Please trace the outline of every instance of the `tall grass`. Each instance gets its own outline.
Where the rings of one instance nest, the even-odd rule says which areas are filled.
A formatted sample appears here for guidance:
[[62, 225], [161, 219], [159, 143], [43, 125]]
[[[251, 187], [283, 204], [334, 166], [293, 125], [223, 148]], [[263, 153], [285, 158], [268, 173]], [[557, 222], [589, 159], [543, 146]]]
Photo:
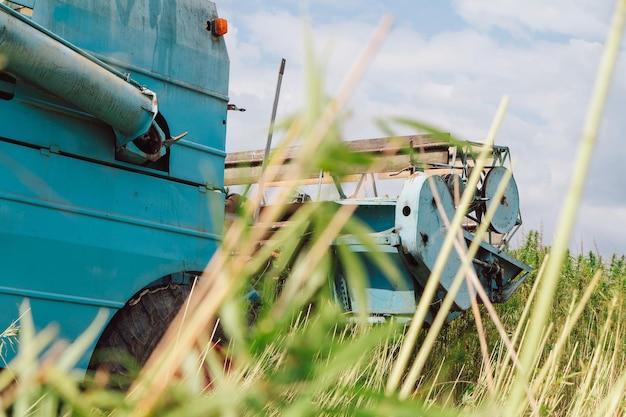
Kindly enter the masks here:
[[[79, 350], [95, 332], [92, 328], [70, 349], [59, 349], [49, 331], [36, 336], [25, 318], [20, 325], [20, 355], [11, 368], [0, 373], [0, 415], [87, 415], [144, 416], [271, 415], [292, 416], [345, 415], [507, 415], [626, 415], [626, 349], [623, 338], [626, 295], [626, 259], [617, 255], [607, 260], [594, 253], [574, 255], [566, 250], [573, 219], [577, 209], [623, 27], [626, 1], [619, 1], [584, 130], [576, 171], [552, 247], [544, 246], [542, 233], [530, 231], [514, 255], [534, 268], [532, 275], [505, 305], [478, 305], [448, 325], [436, 320], [428, 330], [421, 327], [428, 297], [424, 297], [409, 328], [392, 320], [384, 324], [370, 325], [363, 315], [348, 318], [333, 301], [327, 283], [335, 268], [330, 244], [344, 232], [360, 237], [368, 246], [367, 228], [351, 216], [353, 207], [319, 203], [306, 205], [289, 217], [286, 211], [296, 185], [284, 189], [270, 206], [260, 212], [258, 224], [250, 225], [263, 196], [252, 194], [241, 209], [241, 215], [225, 233], [224, 244], [209, 265], [188, 302], [128, 392], [108, 391], [101, 374], [80, 383], [71, 378], [71, 368]], [[339, 139], [338, 119], [348, 97], [391, 24], [385, 19], [336, 98], [329, 101], [319, 95], [323, 89], [317, 73], [311, 77], [309, 110], [286, 123], [283, 143], [272, 155], [263, 181], [271, 182], [284, 158], [287, 145], [300, 144], [303, 150], [289, 177], [295, 178], [312, 169], [329, 170], [340, 176], [347, 165], [376, 164], [351, 155]], [[262, 290], [263, 303], [252, 326], [248, 323], [248, 307], [243, 296], [251, 284]], [[209, 339], [217, 320], [229, 337], [226, 353], [213, 348]], [[463, 251], [456, 240], [461, 222], [455, 217], [443, 252]], [[393, 279], [398, 275], [391, 262], [379, 253], [374, 260]], [[351, 274], [350, 284], [364, 300], [364, 274]], [[357, 271], [363, 268], [349, 252], [338, 250], [346, 264]], [[485, 150], [494, 139], [503, 108], [496, 116]], [[287, 217], [289, 225], [272, 234], [271, 225]], [[455, 286], [465, 283], [466, 270], [459, 274]], [[445, 262], [445, 252], [437, 268]]]

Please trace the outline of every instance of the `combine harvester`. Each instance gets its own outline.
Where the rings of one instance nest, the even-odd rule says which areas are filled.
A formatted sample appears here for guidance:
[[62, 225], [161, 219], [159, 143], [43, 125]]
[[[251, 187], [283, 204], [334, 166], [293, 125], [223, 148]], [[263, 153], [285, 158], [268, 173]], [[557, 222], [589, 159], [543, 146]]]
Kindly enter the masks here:
[[[110, 314], [104, 329], [76, 366], [80, 372], [100, 365], [92, 352], [106, 348], [122, 348], [143, 364], [188, 294], [192, 285], [220, 244], [224, 221], [225, 175], [241, 169], [241, 163], [225, 167], [225, 142], [228, 101], [229, 61], [223, 37], [228, 27], [210, 1], [186, 0], [159, 2], [140, 0], [125, 2], [68, 0], [1, 0], [0, 13], [0, 331], [19, 323], [19, 309], [26, 299], [37, 331], [56, 323], [60, 338], [75, 342], [102, 309]], [[471, 152], [458, 148], [455, 160], [448, 145], [432, 143], [428, 154], [444, 158], [435, 166], [449, 170], [447, 176], [426, 173], [409, 176], [398, 199], [339, 199], [336, 204], [357, 204], [356, 214], [373, 228], [378, 250], [389, 253], [405, 273], [405, 288], [396, 289], [374, 268], [370, 269], [369, 305], [357, 305], [340, 269], [332, 281], [339, 299], [346, 311], [367, 311], [375, 316], [410, 315], [414, 310], [446, 231], [426, 179], [432, 178], [447, 214], [451, 217], [455, 209], [448, 185], [465, 181]], [[492, 301], [503, 302], [523, 279], [530, 268], [504, 253], [498, 246], [483, 242], [473, 265]], [[511, 182], [491, 229], [506, 238], [521, 224], [516, 184]], [[477, 192], [473, 214], [478, 216], [505, 171], [508, 148], [493, 147], [494, 160]], [[457, 295], [453, 315], [468, 308], [474, 294], [463, 290]], [[1, 355], [4, 367], [16, 356], [15, 346], [5, 342]], [[445, 295], [451, 279], [447, 272], [441, 281], [438, 299]], [[455, 272], [460, 260], [453, 255], [446, 270]], [[346, 241], [356, 253], [364, 248], [346, 236]], [[473, 238], [469, 229], [464, 234], [469, 242]]]
[[[324, 184], [334, 184], [336, 198], [335, 205], [354, 205], [354, 214], [373, 231], [368, 235], [378, 251], [387, 253], [402, 274], [402, 283], [393, 283], [371, 259], [370, 249], [356, 236], [342, 235], [333, 243], [346, 245], [357, 254], [367, 269], [368, 283], [366, 290], [367, 305], [359, 305], [356, 294], [350, 287], [349, 271], [344, 270], [338, 256], [335, 275], [332, 280], [333, 293], [345, 311], [356, 313], [366, 311], [374, 322], [392, 316], [402, 320], [412, 317], [433, 269], [449, 228], [446, 222], [452, 222], [457, 206], [482, 145], [470, 142], [455, 144], [446, 136], [417, 135], [402, 137], [348, 141], [349, 151], [373, 156], [376, 163], [367, 168], [356, 167], [343, 178], [336, 178], [324, 172], [307, 172], [298, 182], [304, 186], [317, 184], [316, 194], [321, 195]], [[530, 272], [531, 268], [503, 251], [521, 224], [518, 189], [511, 175], [483, 241], [472, 263], [477, 276], [492, 304], [505, 302]], [[506, 165], [511, 163], [508, 147], [492, 146], [490, 162], [484, 169], [463, 223], [463, 236], [468, 247], [474, 239], [473, 234], [494, 198], [501, 181], [510, 174]], [[251, 185], [259, 183], [267, 151], [257, 150], [229, 154], [226, 159], [225, 186]], [[426, 319], [428, 324], [433, 320], [462, 263], [462, 256], [453, 251], [447, 260], [438, 290]], [[448, 321], [453, 319], [471, 306], [472, 300], [477, 298], [477, 291], [463, 284], [455, 297]], [[289, 149], [271, 187], [292, 184], [294, 180], [286, 176], [290, 164], [298, 161], [299, 147]], [[377, 179], [403, 181], [398, 198], [378, 197]], [[356, 197], [368, 181], [374, 197], [364, 198]], [[311, 199], [309, 195], [300, 195], [293, 203], [296, 207]], [[354, 183], [352, 195], [348, 197], [343, 185]], [[295, 207], [287, 213], [296, 211]]]

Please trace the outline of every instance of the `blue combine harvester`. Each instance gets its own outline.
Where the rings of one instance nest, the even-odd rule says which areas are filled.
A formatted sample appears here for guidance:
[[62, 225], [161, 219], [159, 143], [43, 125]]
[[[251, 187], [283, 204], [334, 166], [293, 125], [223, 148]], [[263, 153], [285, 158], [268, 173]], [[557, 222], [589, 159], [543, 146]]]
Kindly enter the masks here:
[[[229, 61], [223, 37], [228, 27], [210, 1], [188, 0], [163, 1], [1, 0], [0, 5], [0, 332], [19, 319], [19, 306], [27, 299], [37, 330], [56, 322], [60, 337], [73, 342], [104, 308], [110, 317], [99, 338], [78, 364], [79, 371], [99, 365], [91, 353], [100, 348], [122, 348], [143, 363], [189, 292], [191, 284], [219, 246], [224, 222], [225, 146]], [[445, 180], [434, 173], [411, 177], [399, 199], [341, 200], [336, 204], [359, 204], [356, 214], [374, 229], [380, 250], [390, 253], [406, 271], [406, 289], [393, 289], [374, 267], [370, 272], [370, 312], [380, 316], [411, 313], [425, 284], [444, 229], [431, 204], [423, 178], [434, 178], [439, 192], [449, 196]], [[503, 301], [522, 280], [529, 268], [485, 241], [475, 263], [482, 281], [495, 301]], [[493, 229], [503, 235], [520, 225], [517, 189], [511, 184], [509, 199]], [[332, 281], [340, 302], [349, 312], [367, 307], [356, 305], [340, 270]], [[474, 294], [460, 293], [454, 309], [465, 310]], [[7, 364], [16, 354], [7, 343], [0, 355]], [[451, 215], [455, 205], [445, 196], [445, 208]], [[446, 293], [449, 277], [442, 279], [440, 296]], [[485, 186], [477, 202], [490, 199]], [[502, 175], [500, 163], [489, 171]], [[351, 249], [362, 250], [356, 241]]]

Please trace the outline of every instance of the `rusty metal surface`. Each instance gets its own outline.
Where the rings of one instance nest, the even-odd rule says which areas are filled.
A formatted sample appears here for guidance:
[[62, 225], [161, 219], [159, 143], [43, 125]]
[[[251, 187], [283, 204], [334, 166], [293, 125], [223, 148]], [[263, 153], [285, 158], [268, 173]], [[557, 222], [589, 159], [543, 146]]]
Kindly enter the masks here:
[[[417, 161], [421, 164], [448, 164], [450, 159], [449, 150], [450, 143], [430, 135], [412, 135], [399, 137], [365, 139], [345, 142], [346, 147], [352, 152], [370, 155], [376, 158], [375, 166], [354, 166], [348, 170], [347, 175], [353, 175], [365, 173], [396, 173], [405, 169]], [[262, 173], [263, 159], [266, 153], [262, 150], [229, 153], [225, 160], [225, 185], [231, 185], [252, 184], [258, 182]], [[290, 165], [297, 162], [298, 158], [303, 157], [299, 153], [300, 147], [292, 147], [287, 150], [284, 160], [281, 165], [275, 168], [275, 181], [280, 182], [294, 179], [287, 177]], [[310, 170], [304, 172], [299, 180], [313, 180], [319, 178], [319, 170]], [[332, 179], [328, 178], [323, 182], [332, 182]]]

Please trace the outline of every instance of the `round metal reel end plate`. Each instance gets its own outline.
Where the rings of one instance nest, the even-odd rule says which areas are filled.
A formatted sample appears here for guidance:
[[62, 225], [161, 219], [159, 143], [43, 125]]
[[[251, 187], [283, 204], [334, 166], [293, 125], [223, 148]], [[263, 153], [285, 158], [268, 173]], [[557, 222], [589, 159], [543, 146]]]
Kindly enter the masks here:
[[[454, 203], [445, 181], [439, 176], [434, 174], [416, 173], [409, 177], [406, 181], [396, 203], [395, 220], [395, 226], [402, 244], [402, 250], [417, 261], [418, 266], [408, 266], [420, 285], [425, 286], [435, 265], [449, 229], [440, 211], [439, 203], [449, 222], [453, 219], [455, 212]], [[447, 260], [440, 278], [440, 288], [447, 292], [452, 288], [454, 278], [462, 263], [461, 259], [454, 249]], [[454, 310], [465, 310], [471, 307], [471, 299], [475, 298], [476, 290], [471, 291], [464, 284], [458, 291], [454, 299]]]
[[[493, 231], [502, 234], [509, 232], [515, 225], [517, 221], [519, 213], [519, 198], [517, 185], [512, 175], [506, 187], [502, 198], [490, 224]], [[487, 199], [486, 204], [488, 208], [491, 203], [499, 185], [508, 171], [505, 167], [499, 166], [491, 169], [487, 174], [483, 183], [482, 192], [482, 196]]]

